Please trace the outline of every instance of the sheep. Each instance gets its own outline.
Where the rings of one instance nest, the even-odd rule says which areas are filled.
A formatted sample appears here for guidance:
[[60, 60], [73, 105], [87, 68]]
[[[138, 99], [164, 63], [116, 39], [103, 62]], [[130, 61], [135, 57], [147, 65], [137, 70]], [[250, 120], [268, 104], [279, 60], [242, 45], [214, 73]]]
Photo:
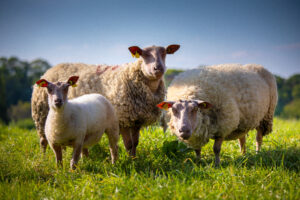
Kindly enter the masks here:
[[278, 98], [276, 82], [274, 76], [260, 65], [252, 64], [245, 65], [235, 64], [223, 64], [225, 65], [210, 66], [198, 69], [188, 70], [177, 76], [172, 82], [167, 91], [167, 100], [157, 105], [160, 108], [168, 110], [171, 117], [169, 124], [170, 131], [194, 150], [200, 159], [201, 148], [211, 139], [215, 140], [213, 148], [215, 155], [215, 164], [218, 166], [220, 162], [219, 156], [223, 140], [230, 140], [239, 139], [240, 148], [243, 155], [246, 151], [245, 144], [246, 139], [245, 136], [249, 130], [257, 129], [256, 142], [256, 151], [260, 151], [263, 136], [272, 132], [273, 117]]
[[[129, 47], [129, 51], [137, 58], [141, 56], [136, 62], [111, 67], [106, 65], [90, 65], [79, 63], [70, 63], [60, 64], [48, 70], [42, 77], [50, 81], [57, 81], [64, 80], [71, 75], [80, 75], [79, 86], [70, 92], [68, 97], [71, 99], [84, 94], [93, 93], [99, 93], [106, 97], [114, 106], [119, 120], [120, 131], [126, 149], [131, 156], [135, 156], [137, 147], [139, 140], [139, 132], [142, 126], [146, 126], [155, 123], [160, 115], [160, 109], [155, 106], [163, 100], [165, 95], [165, 88], [163, 78], [164, 73], [166, 69], [165, 62], [166, 54], [173, 54], [179, 49], [180, 45], [169, 45], [167, 48], [156, 46], [149, 47], [142, 49], [137, 46]], [[47, 93], [39, 88], [34, 88], [32, 96], [32, 114], [40, 139], [40, 143], [43, 151], [45, 151], [47, 146], [47, 141], [44, 135], [44, 128], [46, 117], [48, 112]]]
[[118, 156], [118, 151], [119, 129], [118, 120], [116, 114], [112, 105], [106, 98], [99, 94], [88, 94], [69, 100], [67, 96], [68, 94], [69, 86], [75, 86], [79, 76], [71, 76], [67, 82], [58, 82], [52, 83], [43, 78], [35, 83], [42, 87], [46, 87], [48, 96], [49, 110], [45, 125], [45, 136], [55, 154], [57, 165], [62, 165], [62, 147], [69, 146], [73, 146], [73, 155], [70, 165], [72, 169], [75, 169], [79, 159], [80, 153], [83, 155], [88, 156], [88, 147], [98, 143], [104, 132], [107, 134], [109, 141], [112, 163], [115, 163]]

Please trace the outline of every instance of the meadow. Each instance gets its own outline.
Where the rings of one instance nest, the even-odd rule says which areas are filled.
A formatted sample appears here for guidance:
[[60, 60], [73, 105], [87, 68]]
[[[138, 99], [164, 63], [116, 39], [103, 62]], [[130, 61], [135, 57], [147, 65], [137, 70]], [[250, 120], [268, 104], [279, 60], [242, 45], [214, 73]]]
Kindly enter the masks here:
[[201, 161], [197, 160], [194, 152], [178, 141], [169, 132], [163, 133], [162, 128], [155, 126], [144, 128], [142, 132], [136, 158], [130, 158], [127, 154], [120, 139], [119, 161], [114, 165], [111, 164], [107, 137], [103, 137], [100, 143], [90, 149], [90, 157], [80, 160], [78, 169], [74, 171], [70, 170], [69, 164], [71, 156], [71, 148], [67, 148], [63, 155], [64, 168], [56, 168], [54, 153], [48, 148], [44, 156], [40, 151], [38, 139], [35, 129], [29, 129], [19, 124], [13, 124], [9, 126], [0, 125], [0, 199], [83, 199], [300, 199], [300, 120], [286, 120], [275, 118], [274, 123], [273, 133], [264, 138], [261, 153], [255, 154], [255, 131], [250, 132], [247, 139], [247, 155], [241, 155], [237, 141], [230, 141], [224, 142], [221, 152], [221, 164], [219, 168], [214, 167], [214, 156], [212, 148], [213, 140], [203, 148]]

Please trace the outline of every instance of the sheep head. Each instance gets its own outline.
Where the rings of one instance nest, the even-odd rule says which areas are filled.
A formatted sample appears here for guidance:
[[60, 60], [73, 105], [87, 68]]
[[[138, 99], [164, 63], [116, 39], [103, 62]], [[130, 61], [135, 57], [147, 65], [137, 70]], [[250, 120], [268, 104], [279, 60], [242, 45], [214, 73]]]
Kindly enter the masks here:
[[37, 85], [41, 87], [46, 87], [47, 89], [49, 106], [55, 109], [59, 109], [63, 107], [63, 106], [67, 100], [68, 90], [69, 86], [75, 87], [79, 77], [77, 76], [72, 76], [65, 82], [58, 82], [52, 83], [44, 79], [42, 79], [36, 82]]
[[166, 54], [172, 54], [176, 52], [180, 47], [180, 45], [173, 44], [165, 48], [166, 47], [155, 46], [149, 47], [142, 49], [141, 48], [137, 46], [133, 46], [129, 47], [129, 50], [134, 57], [138, 58], [141, 56], [143, 60], [143, 71], [146, 77], [147, 77], [151, 80], [156, 80], [161, 79], [164, 74], [166, 70], [165, 62]]
[[167, 110], [170, 108], [172, 109], [170, 113], [171, 115], [171, 122], [170, 126], [176, 136], [183, 140], [188, 140], [192, 135], [192, 134], [199, 125], [201, 126], [202, 120], [203, 116], [202, 111], [206, 109], [208, 109], [213, 106], [209, 103], [201, 100], [181, 100], [177, 101], [164, 101], [157, 105], [157, 107]]

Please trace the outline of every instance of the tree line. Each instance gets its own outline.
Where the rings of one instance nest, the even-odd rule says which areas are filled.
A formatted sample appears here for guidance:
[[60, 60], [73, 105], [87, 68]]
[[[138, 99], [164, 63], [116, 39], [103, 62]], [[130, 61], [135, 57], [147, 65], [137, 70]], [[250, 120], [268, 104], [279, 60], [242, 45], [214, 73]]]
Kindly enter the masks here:
[[[45, 71], [51, 67], [49, 63], [42, 59], [38, 59], [31, 62], [23, 61], [15, 57], [6, 58], [1, 56], [0, 61], [0, 121], [7, 123], [11, 121], [15, 121], [26, 118], [30, 118], [31, 115], [30, 102], [32, 91], [32, 87], [37, 80], [43, 75]], [[276, 77], [279, 97], [275, 115], [286, 118], [300, 118], [300, 74], [296, 74], [286, 79], [276, 75]], [[179, 74], [183, 70], [168, 69], [165, 75], [166, 85], [168, 85], [177, 74]]]

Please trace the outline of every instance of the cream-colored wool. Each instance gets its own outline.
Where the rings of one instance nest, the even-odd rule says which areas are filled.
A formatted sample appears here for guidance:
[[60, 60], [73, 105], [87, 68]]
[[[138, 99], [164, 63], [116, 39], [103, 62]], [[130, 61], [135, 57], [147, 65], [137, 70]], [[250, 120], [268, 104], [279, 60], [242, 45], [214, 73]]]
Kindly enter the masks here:
[[[136, 124], [141, 125], [146, 125], [154, 123], [160, 117], [160, 110], [155, 106], [164, 99], [165, 89], [163, 81], [161, 81], [157, 90], [154, 94], [146, 84], [148, 80], [145, 76], [142, 70], [143, 59], [139, 59], [135, 62], [113, 67], [111, 67], [104, 65], [99, 66], [95, 65], [90, 65], [79, 63], [60, 64], [48, 70], [42, 77], [50, 82], [63, 81], [67, 80], [71, 76], [76, 75], [80, 77], [77, 83], [78, 86], [69, 91], [68, 98], [71, 99], [85, 94], [94, 93], [98, 93], [103, 95], [111, 102], [115, 109], [119, 119], [120, 127], [130, 127]], [[34, 86], [32, 98], [32, 114], [38, 133], [42, 137], [44, 137], [44, 127], [49, 108], [48, 105], [47, 93], [44, 89]]]
[[[198, 69], [188, 70], [175, 77], [168, 89], [167, 96], [167, 101], [190, 100], [202, 100], [212, 104], [212, 108], [207, 110], [198, 111], [199, 122], [197, 128], [189, 139], [184, 141], [193, 148], [198, 149], [207, 143], [211, 138], [221, 137], [226, 140], [230, 140], [239, 138], [245, 134], [250, 130], [260, 127], [263, 131], [263, 135], [269, 134], [272, 130], [272, 125], [273, 117], [277, 101], [277, 89], [275, 77], [260, 65], [250, 64], [246, 65], [234, 64], [223, 64], [225, 65], [210, 66]], [[168, 110], [171, 117], [169, 125], [172, 132], [174, 132], [171, 109]]]

